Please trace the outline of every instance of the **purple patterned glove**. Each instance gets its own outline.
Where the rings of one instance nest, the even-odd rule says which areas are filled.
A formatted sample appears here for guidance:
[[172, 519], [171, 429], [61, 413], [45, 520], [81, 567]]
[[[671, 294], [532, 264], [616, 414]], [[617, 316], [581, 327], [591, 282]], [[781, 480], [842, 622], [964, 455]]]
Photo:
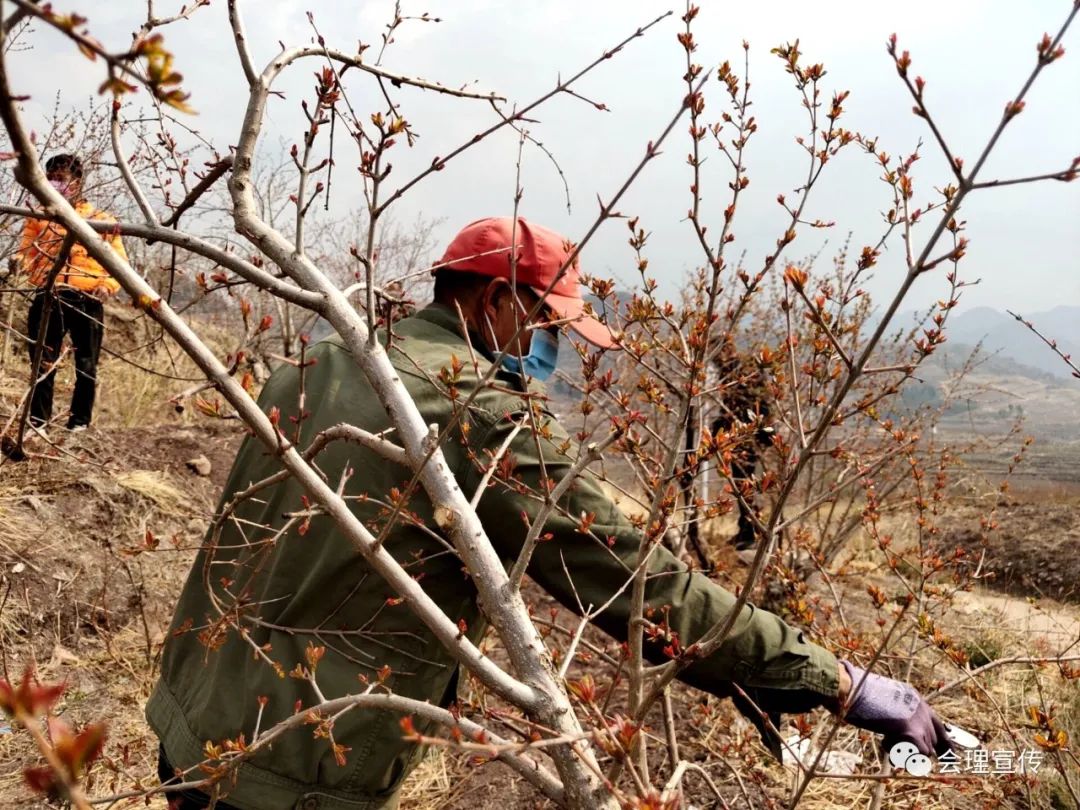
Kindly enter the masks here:
[[918, 692], [908, 684], [866, 671], [845, 661], [841, 661], [851, 678], [853, 700], [847, 707], [845, 720], [854, 726], [883, 735], [886, 750], [899, 741], [910, 741], [925, 755], [946, 753], [951, 747], [944, 725]]

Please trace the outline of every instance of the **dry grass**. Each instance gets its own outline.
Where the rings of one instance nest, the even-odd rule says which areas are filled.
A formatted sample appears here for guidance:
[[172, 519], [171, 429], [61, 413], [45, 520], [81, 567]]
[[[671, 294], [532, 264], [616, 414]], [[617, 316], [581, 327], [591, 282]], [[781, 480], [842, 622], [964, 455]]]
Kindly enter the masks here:
[[[1059, 603], [1051, 599], [1017, 598], [977, 588], [956, 592], [948, 604], [935, 612], [935, 621], [970, 658], [972, 668], [1009, 656], [1044, 656], [1066, 649], [1080, 637], [1080, 610], [1076, 605]], [[1029, 706], [1065, 706], [1057, 721], [1066, 730], [1077, 721], [1074, 713], [1078, 704], [1076, 682], [1062, 677], [1055, 666], [1034, 667], [1017, 664], [1001, 666], [935, 698], [932, 705], [941, 717], [975, 733], [989, 752], [1041, 750], [1034, 741], [1035, 729], [1026, 726]], [[1027, 793], [1018, 782], [996, 774], [946, 786], [915, 782], [891, 782], [885, 787], [845, 780], [821, 780], [809, 789], [799, 807], [822, 808], [866, 806], [876, 792], [881, 792], [881, 807], [910, 806], [931, 809], [987, 807], [1000, 801], [1004, 807], [1059, 808], [1075, 807], [1061, 777], [1053, 770], [1050, 754], [1044, 754], [1043, 764]], [[864, 589], [874, 584], [886, 593], [899, 595], [898, 580], [889, 573], [880, 550], [863, 534], [855, 539], [847, 576], [839, 586], [851, 624], [867, 629], [876, 613]], [[965, 672], [926, 640], [910, 638], [893, 647], [893, 652], [914, 651], [913, 682], [926, 693], [962, 678]], [[895, 537], [893, 550], [901, 548], [913, 529], [900, 516], [885, 520], [881, 532]], [[875, 762], [875, 746], [850, 742], [846, 750], [862, 751], [867, 764]], [[1074, 790], [1080, 789], [1080, 770], [1065, 759]], [[906, 667], [883, 661], [883, 666], [897, 676], [905, 676]], [[954, 589], [948, 579], [940, 576], [933, 584], [950, 592]]]
[[[176, 416], [166, 399], [186, 384], [136, 371], [112, 357], [103, 363], [100, 431], [78, 445], [79, 462], [68, 455], [0, 467], [0, 652], [6, 674], [15, 678], [25, 663], [35, 662], [41, 678], [66, 681], [69, 687], [60, 710], [74, 723], [106, 718], [110, 728], [107, 755], [121, 767], [117, 776], [99, 768], [94, 790], [99, 796], [155, 776], [156, 744], [141, 715], [156, 674], [156, 655], [192, 555], [163, 546], [157, 553], [132, 556], [124, 552], [138, 545], [148, 527], [160, 538], [178, 536], [188, 548], [198, 540], [216, 494], [216, 483], [186, 474], [182, 461], [215, 434], [190, 414]], [[1080, 738], [1080, 693], [1052, 669], [1007, 665], [980, 677], [978, 687], [955, 688], [933, 704], [943, 716], [983, 736], [989, 750], [1032, 746], [1033, 729], [1024, 727], [1027, 706], [1051, 704], [1070, 739]], [[674, 691], [684, 753], [706, 769], [734, 808], [746, 805], [731, 766], [737, 767], [755, 806], [764, 807], [766, 795], [781, 803], [790, 792], [793, 774], [768, 759], [749, 727], [724, 701], [709, 700], [711, 715], [699, 713], [700, 694], [680, 687]], [[958, 595], [942, 624], [975, 660], [1065, 646], [1080, 636], [1080, 611], [1074, 606], [978, 592]], [[488, 810], [535, 806], [538, 799], [501, 765], [472, 768], [467, 757], [439, 749], [431, 752], [403, 787], [402, 810], [457, 808]], [[965, 788], [896, 780], [884, 788], [880, 808], [982, 808], [1001, 798], [1004, 807], [1065, 808], [1071, 800], [1047, 762], [1030, 792], [1004, 797], [1008, 782], [996, 776], [976, 781]], [[881, 574], [879, 552], [863, 537], [855, 542], [857, 553], [839, 587], [851, 623], [874, 633], [877, 615], [865, 591], [868, 584], [895, 589], [895, 580]], [[0, 808], [37, 806], [21, 785], [21, 769], [37, 760], [22, 734], [0, 734]], [[868, 806], [877, 788], [867, 781], [816, 779], [799, 806], [813, 810]], [[930, 648], [917, 652], [914, 681], [925, 690], [957, 677], [960, 670]], [[0, 371], [0, 402], [9, 410], [23, 392], [25, 368], [21, 358]], [[190, 366], [173, 362], [163, 350], [138, 354], [139, 362], [177, 376], [193, 376]], [[845, 728], [835, 744], [862, 753], [869, 771], [876, 756], [872, 742]], [[710, 807], [710, 792], [698, 776], [687, 776], [687, 791], [698, 807]], [[709, 528], [718, 554], [735, 526], [731, 516]], [[742, 576], [738, 565], [727, 559], [729, 578]], [[57, 402], [70, 394], [63, 372]], [[227, 453], [214, 469], [219, 477], [227, 465]], [[662, 763], [662, 744], [654, 744], [655, 762]], [[818, 713], [814, 723], [825, 728], [827, 715]], [[907, 529], [899, 522], [890, 529], [899, 536]], [[591, 634], [593, 643], [608, 643], [598, 634]], [[182, 441], [186, 429], [197, 431]]]
[[[189, 565], [190, 555], [168, 551], [132, 558], [120, 554], [118, 549], [134, 545], [147, 524], [163, 537], [174, 530], [191, 539], [197, 538], [213, 496], [212, 485], [194, 478], [181, 483], [175, 471], [148, 469], [149, 447], [131, 447], [126, 458], [92, 470], [65, 460], [41, 461], [9, 468], [0, 489], [0, 549], [8, 597], [0, 616], [0, 642], [9, 671], [17, 672], [24, 662], [36, 660], [42, 677], [70, 683], [62, 709], [75, 723], [105, 717], [110, 722], [109, 756], [128, 758], [119, 787], [154, 773], [155, 744], [142, 718], [142, 706], [155, 677], [154, 657], [176, 594]], [[1080, 726], [1080, 699], [1068, 699], [1066, 684], [1050, 670], [1036, 674], [1027, 667], [1004, 667], [980, 679], [981, 689], [958, 689], [934, 703], [942, 715], [986, 737], [988, 749], [1014, 747], [994, 706], [998, 706], [1022, 740], [1029, 744], [1033, 731], [1022, 727], [1026, 706], [1041, 702], [1034, 686], [1037, 676], [1044, 700], [1060, 704], [1069, 732]], [[790, 792], [792, 773], [767, 760], [753, 736], [724, 703], [712, 701], [716, 713], [710, 723], [692, 723], [688, 717], [700, 696], [681, 687], [676, 692], [685, 750], [696, 756], [735, 807], [742, 797], [728, 763], [736, 764], [752, 782], [754, 803], [764, 807], [761, 790], [780, 801]], [[1040, 637], [1054, 642], [1072, 632], [1079, 613], [1073, 607], [978, 593], [959, 599], [947, 626], [965, 648], [991, 657], [1033, 650]], [[403, 788], [403, 810], [468, 807], [474, 810], [532, 805], [536, 798], [501, 766], [470, 767], [468, 758], [440, 750], [432, 751]], [[897, 781], [885, 788], [882, 807], [973, 808], [1002, 795], [1003, 782], [992, 777], [972, 785], [969, 792]], [[35, 759], [21, 735], [0, 735], [0, 807], [34, 807], [20, 785], [20, 770]], [[868, 782], [820, 779], [811, 785], [800, 806], [816, 810], [867, 805], [876, 789]], [[871, 621], [873, 614], [862, 588], [878, 579], [874, 549], [866, 547], [852, 566], [851, 589], [844, 599], [854, 622]], [[1032, 793], [1032, 808], [1067, 807], [1060, 781], [1050, 775], [1048, 763]], [[958, 670], [926, 651], [920, 655], [916, 682], [922, 686], [956, 677]], [[870, 769], [874, 755], [872, 743], [846, 730], [837, 744], [863, 753]], [[701, 780], [690, 776], [686, 786], [704, 807], [709, 793]], [[110, 793], [109, 774], [101, 771], [95, 791]], [[129, 600], [139, 591], [148, 597], [144, 605], [132, 610]], [[1005, 806], [1026, 807], [1028, 799], [1023, 795], [1007, 800]], [[72, 494], [85, 510], [71, 511]], [[114, 549], [103, 547], [105, 537], [113, 537]], [[26, 567], [17, 575], [11, 570], [22, 561]], [[108, 508], [98, 519], [92, 512]]]
[[453, 792], [455, 783], [461, 779], [460, 763], [453, 761], [444, 749], [438, 748], [428, 752], [421, 764], [413, 772], [405, 785], [401, 794], [401, 803], [403, 807], [415, 810], [433, 810], [443, 807]]
[[162, 513], [170, 515], [182, 515], [188, 500], [184, 493], [170, 480], [170, 476], [159, 471], [137, 469], [120, 473], [115, 476], [115, 481], [124, 488], [151, 501]]
[[[149, 529], [162, 538], [178, 537], [189, 547], [198, 542], [216, 494], [213, 482], [186, 473], [182, 461], [219, 435], [214, 431], [187, 438], [162, 396], [153, 409], [146, 398], [126, 397], [112, 384], [122, 367], [105, 362], [102, 417], [93, 431], [72, 438], [57, 431], [62, 450], [53, 452], [35, 440], [29, 461], [0, 465], [0, 653], [5, 677], [17, 679], [26, 665], [33, 665], [41, 680], [66, 682], [68, 688], [58, 709], [72, 725], [105, 719], [109, 727], [106, 754], [120, 769], [121, 776], [98, 768], [93, 791], [105, 795], [156, 775], [156, 743], [141, 714], [156, 676], [156, 659], [173, 604], [190, 565], [191, 553], [173, 551], [166, 542], [156, 554], [130, 555]], [[42, 807], [23, 786], [21, 771], [38, 760], [24, 733], [0, 733], [0, 808]], [[0, 400], [7, 409], [25, 385], [25, 366], [19, 361], [0, 371]], [[62, 371], [57, 391], [59, 407], [70, 393]], [[129, 431], [117, 425], [149, 421], [155, 427]], [[164, 808], [164, 800], [155, 800], [150, 807]]]

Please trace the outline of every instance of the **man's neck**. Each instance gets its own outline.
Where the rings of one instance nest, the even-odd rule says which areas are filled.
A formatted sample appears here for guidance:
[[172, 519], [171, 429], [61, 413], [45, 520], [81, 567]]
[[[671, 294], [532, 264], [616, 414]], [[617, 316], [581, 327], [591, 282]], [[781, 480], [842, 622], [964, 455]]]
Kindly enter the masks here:
[[471, 346], [490, 362], [494, 362], [496, 355], [487, 345], [480, 333], [456, 302], [436, 301], [432, 302], [453, 312], [459, 326], [464, 322], [465, 330]]
[[468, 328], [468, 337], [471, 344], [483, 356], [490, 362], [494, 363], [496, 355], [489, 349], [474, 329]]

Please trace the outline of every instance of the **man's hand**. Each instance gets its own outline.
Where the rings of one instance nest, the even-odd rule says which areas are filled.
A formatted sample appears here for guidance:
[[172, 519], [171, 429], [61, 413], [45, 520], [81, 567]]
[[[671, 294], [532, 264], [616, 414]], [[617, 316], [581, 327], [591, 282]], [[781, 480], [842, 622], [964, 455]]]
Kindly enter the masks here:
[[89, 290], [89, 294], [98, 301], [103, 303], [112, 295], [111, 291], [105, 284], [101, 284]]
[[886, 750], [899, 741], [910, 741], [925, 755], [946, 753], [951, 747], [944, 725], [917, 690], [908, 684], [863, 670], [845, 661], [840, 661], [840, 705], [847, 705], [844, 719], [854, 726], [883, 735]]
[[841, 660], [838, 664], [838, 696], [837, 698], [839, 706], [844, 706], [848, 701], [850, 697], [852, 689], [852, 679], [847, 668]]

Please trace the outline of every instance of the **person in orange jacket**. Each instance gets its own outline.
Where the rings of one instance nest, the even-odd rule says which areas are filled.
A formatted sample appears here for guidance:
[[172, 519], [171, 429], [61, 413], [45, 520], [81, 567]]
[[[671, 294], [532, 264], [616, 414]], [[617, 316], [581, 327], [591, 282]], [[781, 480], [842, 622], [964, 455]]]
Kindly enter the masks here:
[[[37, 382], [32, 381], [30, 425], [42, 434], [52, 418], [55, 369], [65, 334], [70, 336], [75, 360], [76, 377], [67, 428], [73, 431], [85, 430], [90, 424], [96, 391], [97, 369], [104, 329], [103, 302], [119, 290], [119, 283], [77, 242], [72, 246], [65, 264], [52, 276], [67, 231], [58, 224], [42, 219], [26, 218], [19, 256], [31, 284], [39, 288], [33, 298], [29, 312], [27, 333], [31, 349], [32, 367], [39, 369]], [[46, 174], [50, 183], [70, 201], [78, 215], [87, 220], [114, 222], [114, 218], [90, 204], [82, 197], [83, 169], [80, 159], [72, 154], [57, 154], [46, 162]], [[126, 253], [119, 234], [103, 235], [119, 255], [126, 260]], [[40, 363], [33, 363], [34, 354], [40, 350]]]

